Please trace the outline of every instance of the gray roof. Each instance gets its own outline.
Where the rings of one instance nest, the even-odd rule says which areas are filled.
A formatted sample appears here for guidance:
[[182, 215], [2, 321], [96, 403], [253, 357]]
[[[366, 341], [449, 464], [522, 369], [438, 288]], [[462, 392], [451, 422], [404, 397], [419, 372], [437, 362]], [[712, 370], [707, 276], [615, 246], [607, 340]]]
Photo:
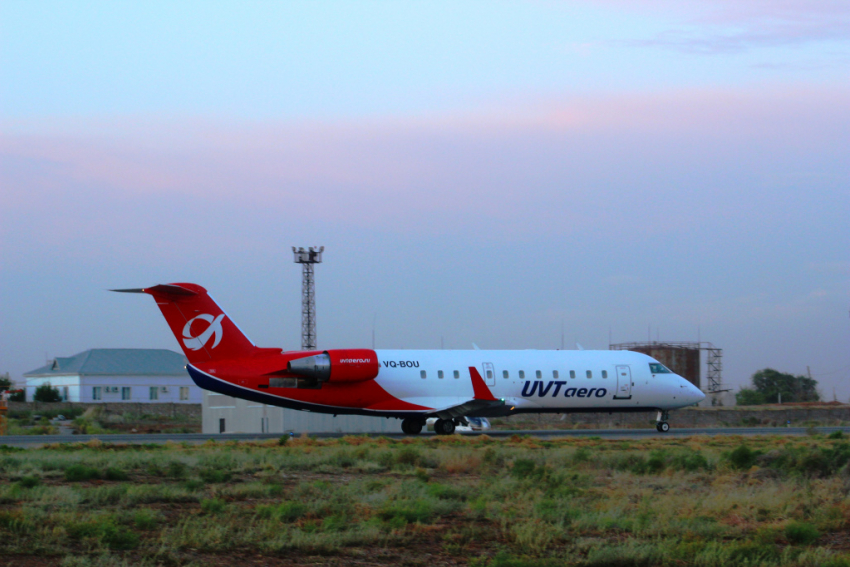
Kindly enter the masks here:
[[186, 375], [185, 365], [189, 362], [184, 355], [165, 349], [91, 349], [69, 357], [56, 357], [53, 362], [24, 374], [25, 377], [74, 375], [141, 375], [145, 376], [158, 375], [170, 376]]

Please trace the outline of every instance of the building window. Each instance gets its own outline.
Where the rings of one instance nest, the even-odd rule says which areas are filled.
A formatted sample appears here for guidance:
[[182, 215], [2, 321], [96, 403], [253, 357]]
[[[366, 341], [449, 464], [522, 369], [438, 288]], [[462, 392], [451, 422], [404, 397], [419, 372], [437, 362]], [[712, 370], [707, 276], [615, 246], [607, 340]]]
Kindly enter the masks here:
[[68, 400], [69, 392], [69, 388], [68, 386], [64, 386], [62, 392], [62, 399], [63, 401], [67, 401]]
[[444, 378], [444, 374], [442, 370], [438, 370], [438, 379], [442, 379]]
[[158, 400], [158, 387], [149, 387], [149, 399], [152, 400]]
[[426, 379], [427, 375], [425, 370], [422, 370], [420, 373], [420, 375], [422, 379]]
[[593, 378], [592, 377], [592, 371], [588, 370], [586, 372], [586, 377], [589, 379]]
[[503, 372], [503, 377], [504, 379], [508, 379], [509, 377], [509, 371], [505, 370]]
[[558, 379], [559, 377], [559, 372], [557, 370], [553, 370], [552, 374], [554, 379]]
[[538, 379], [542, 379], [542, 372], [539, 370], [537, 370], [536, 373], [536, 378]]
[[608, 377], [608, 374], [606, 370], [603, 370], [602, 373], [602, 378], [605, 379]]
[[520, 370], [519, 373], [519, 378], [524, 380], [525, 378], [525, 374], [524, 370]]
[[96, 401], [97, 400], [101, 400], [102, 398], [102, 387], [93, 387], [92, 390], [92, 399]]
[[576, 372], [573, 370], [571, 370], [570, 373], [570, 377], [571, 379], [575, 379], [576, 377]]
[[220, 418], [219, 421], [219, 433], [225, 433], [225, 420], [224, 418]]
[[455, 370], [453, 371], [453, 375], [455, 379], [459, 379], [460, 375], [459, 371]]
[[189, 387], [180, 387], [180, 400], [188, 400], [189, 398]]
[[131, 398], [131, 388], [129, 387], [122, 387], [121, 391], [122, 395], [122, 400], [130, 400]]

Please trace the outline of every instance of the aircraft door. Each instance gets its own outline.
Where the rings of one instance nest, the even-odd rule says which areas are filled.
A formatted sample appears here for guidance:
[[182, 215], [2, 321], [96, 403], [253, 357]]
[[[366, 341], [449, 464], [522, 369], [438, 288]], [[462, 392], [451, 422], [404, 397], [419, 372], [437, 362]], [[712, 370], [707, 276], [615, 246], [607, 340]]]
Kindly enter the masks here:
[[616, 366], [617, 378], [617, 389], [614, 398], [617, 399], [630, 399], [632, 396], [631, 391], [632, 381], [630, 367], [626, 365], [619, 366]]
[[486, 361], [483, 365], [484, 374], [483, 372], [485, 382], [487, 386], [495, 386], [495, 374], [494, 365]]

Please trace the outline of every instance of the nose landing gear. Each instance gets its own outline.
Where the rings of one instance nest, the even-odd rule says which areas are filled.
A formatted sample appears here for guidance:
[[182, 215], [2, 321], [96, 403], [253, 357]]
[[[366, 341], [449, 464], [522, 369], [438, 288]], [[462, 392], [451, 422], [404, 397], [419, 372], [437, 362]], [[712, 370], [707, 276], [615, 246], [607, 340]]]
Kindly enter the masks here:
[[669, 418], [669, 412], [666, 410], [658, 410], [656, 428], [658, 432], [665, 433], [669, 431], [670, 427], [667, 421]]

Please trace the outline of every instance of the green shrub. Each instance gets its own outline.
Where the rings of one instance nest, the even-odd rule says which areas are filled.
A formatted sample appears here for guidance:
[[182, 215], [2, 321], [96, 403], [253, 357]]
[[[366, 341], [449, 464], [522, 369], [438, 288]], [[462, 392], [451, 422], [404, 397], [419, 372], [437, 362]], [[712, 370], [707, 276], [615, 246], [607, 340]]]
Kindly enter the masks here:
[[399, 450], [395, 458], [395, 462], [400, 465], [416, 466], [420, 464], [422, 460], [421, 452], [416, 447], [408, 445]]
[[23, 488], [32, 488], [37, 486], [41, 484], [41, 479], [36, 476], [23, 476], [17, 484]]
[[584, 447], [579, 447], [573, 455], [572, 459], [574, 463], [581, 463], [589, 461], [591, 457], [591, 452], [588, 448]]
[[67, 467], [64, 472], [66, 480], [70, 482], [76, 482], [96, 479], [100, 478], [100, 471], [94, 468], [81, 464], [74, 464]]
[[512, 476], [521, 479], [539, 477], [543, 471], [542, 468], [538, 468], [536, 463], [532, 459], [518, 458], [514, 462], [510, 472]]
[[808, 545], [812, 544], [820, 538], [820, 532], [811, 524], [803, 522], [790, 522], [785, 528], [784, 533], [789, 542], [801, 545]]
[[230, 472], [217, 469], [202, 469], [199, 473], [200, 478], [207, 483], [224, 483], [229, 481], [232, 476]]
[[187, 471], [187, 465], [180, 461], [170, 461], [167, 468], [167, 476], [174, 478], [180, 479], [185, 478]]
[[354, 522], [350, 516], [346, 514], [333, 514], [323, 519], [322, 524], [322, 530], [329, 532], [340, 532], [348, 530]]
[[732, 467], [739, 470], [745, 470], [751, 468], [756, 462], [757, 453], [752, 450], [747, 446], [742, 444], [728, 454], [728, 461]]
[[705, 456], [700, 451], [681, 451], [674, 454], [670, 459], [670, 466], [678, 470], [683, 470], [689, 472], [694, 472], [700, 470], [708, 470], [710, 466]]
[[378, 517], [387, 522], [393, 525], [408, 523], [428, 523], [434, 514], [433, 507], [430, 502], [420, 499], [414, 500], [404, 500], [387, 502], [378, 513]]
[[844, 439], [845, 437], [844, 433], [840, 430], [836, 431], [835, 431], [827, 436], [828, 439]]
[[732, 544], [728, 550], [728, 557], [727, 564], [734, 565], [759, 565], [767, 563], [771, 563], [778, 557], [778, 551], [776, 546], [771, 544], [763, 544], [752, 542], [740, 542], [742, 543]]
[[66, 527], [66, 531], [71, 539], [82, 539], [89, 538], [98, 540], [104, 545], [114, 550], [127, 550], [136, 548], [139, 543], [139, 536], [126, 528], [116, 525], [112, 519], [106, 518], [99, 518], [86, 521], [69, 523]]
[[277, 508], [275, 515], [279, 521], [286, 523], [293, 522], [307, 514], [307, 507], [303, 503], [295, 501], [288, 501], [280, 504]]
[[202, 511], [208, 514], [217, 514], [223, 512], [226, 506], [226, 504], [223, 500], [214, 498], [212, 499], [205, 499], [201, 501], [201, 507]]
[[184, 483], [184, 487], [185, 487], [187, 491], [194, 492], [203, 488], [204, 484], [203, 480], [197, 479], [189, 479]]
[[106, 480], [117, 481], [123, 481], [128, 480], [128, 476], [126, 472], [118, 468], [110, 467], [105, 470], [104, 477]]
[[145, 530], [153, 530], [159, 525], [159, 515], [153, 510], [145, 508], [142, 508], [135, 511], [133, 517], [133, 522], [138, 529]]
[[427, 488], [427, 493], [433, 497], [444, 500], [457, 500], [462, 501], [466, 500], [467, 495], [463, 488], [444, 485], [442, 484], [435, 483], [433, 484], [429, 484]]

